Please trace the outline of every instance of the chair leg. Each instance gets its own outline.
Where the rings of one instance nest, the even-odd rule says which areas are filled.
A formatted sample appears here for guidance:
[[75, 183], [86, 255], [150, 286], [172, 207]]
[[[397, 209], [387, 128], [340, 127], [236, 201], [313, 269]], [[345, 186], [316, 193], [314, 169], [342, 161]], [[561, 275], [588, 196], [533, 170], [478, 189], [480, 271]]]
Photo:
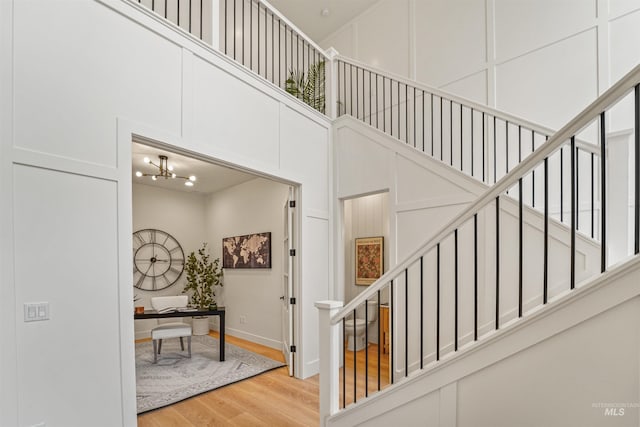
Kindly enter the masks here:
[[191, 358], [191, 336], [189, 336], [187, 337], [188, 353], [188, 357]]
[[180, 341], [181, 349], [181, 351], [184, 351], [184, 346], [183, 337], [179, 337]]
[[157, 341], [155, 340], [152, 341], [153, 347], [153, 352], [154, 358], [153, 363], [156, 364], [157, 362]]
[[161, 353], [162, 339], [159, 339], [158, 348], [157, 354], [160, 354]]

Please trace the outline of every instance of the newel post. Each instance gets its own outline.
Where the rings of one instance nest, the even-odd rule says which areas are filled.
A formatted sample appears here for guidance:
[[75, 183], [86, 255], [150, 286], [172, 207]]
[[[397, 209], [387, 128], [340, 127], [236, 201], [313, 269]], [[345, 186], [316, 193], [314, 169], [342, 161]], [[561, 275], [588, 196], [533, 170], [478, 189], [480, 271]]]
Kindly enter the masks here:
[[336, 119], [339, 115], [338, 93], [337, 89], [338, 75], [338, 64], [336, 58], [339, 54], [337, 50], [332, 47], [325, 51], [328, 58], [328, 62], [327, 67], [328, 73], [327, 77], [328, 81], [326, 85], [326, 97], [327, 101], [326, 104], [327, 108], [326, 115], [331, 119]]
[[339, 391], [339, 373], [340, 353], [341, 349], [340, 342], [340, 324], [335, 325], [331, 325], [331, 319], [339, 309], [343, 307], [343, 302], [326, 300], [328, 301], [319, 301], [314, 304], [319, 311], [319, 356], [320, 378], [320, 425], [325, 427], [328, 417], [338, 411]]

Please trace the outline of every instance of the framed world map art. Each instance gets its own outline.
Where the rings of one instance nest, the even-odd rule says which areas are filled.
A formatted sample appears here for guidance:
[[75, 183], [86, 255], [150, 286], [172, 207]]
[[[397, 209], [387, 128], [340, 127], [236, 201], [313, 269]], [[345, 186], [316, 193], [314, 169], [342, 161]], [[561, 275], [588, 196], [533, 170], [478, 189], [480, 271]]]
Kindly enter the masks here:
[[355, 285], [369, 285], [375, 282], [383, 273], [383, 258], [384, 254], [383, 243], [383, 237], [371, 237], [367, 238], [355, 238], [355, 256], [356, 264]]
[[228, 269], [249, 268], [271, 268], [271, 233], [267, 232], [231, 237], [223, 238], [223, 267]]

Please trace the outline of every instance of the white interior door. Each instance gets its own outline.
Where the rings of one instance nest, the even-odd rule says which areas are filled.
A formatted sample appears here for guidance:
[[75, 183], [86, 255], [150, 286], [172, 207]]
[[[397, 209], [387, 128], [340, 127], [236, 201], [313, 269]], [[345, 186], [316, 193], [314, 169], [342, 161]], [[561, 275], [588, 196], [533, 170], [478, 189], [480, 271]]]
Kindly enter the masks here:
[[291, 299], [293, 296], [293, 282], [294, 278], [293, 269], [294, 264], [292, 257], [293, 244], [294, 207], [293, 188], [290, 187], [289, 196], [284, 206], [284, 210], [283, 214], [284, 218], [283, 265], [283, 288], [281, 300], [282, 302], [282, 326], [283, 346], [282, 350], [289, 369], [289, 376], [294, 376], [294, 358], [295, 354], [292, 350], [293, 342], [293, 305]]

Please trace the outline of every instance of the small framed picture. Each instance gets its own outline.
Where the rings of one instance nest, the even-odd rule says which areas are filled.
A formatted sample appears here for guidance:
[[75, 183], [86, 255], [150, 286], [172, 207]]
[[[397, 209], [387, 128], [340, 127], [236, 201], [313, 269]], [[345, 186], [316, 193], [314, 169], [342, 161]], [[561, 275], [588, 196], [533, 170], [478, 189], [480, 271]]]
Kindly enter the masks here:
[[355, 254], [356, 266], [355, 281], [356, 285], [369, 285], [375, 282], [378, 278], [382, 276], [384, 269], [383, 260], [384, 254], [383, 241], [384, 237], [370, 237], [366, 238], [355, 238]]

